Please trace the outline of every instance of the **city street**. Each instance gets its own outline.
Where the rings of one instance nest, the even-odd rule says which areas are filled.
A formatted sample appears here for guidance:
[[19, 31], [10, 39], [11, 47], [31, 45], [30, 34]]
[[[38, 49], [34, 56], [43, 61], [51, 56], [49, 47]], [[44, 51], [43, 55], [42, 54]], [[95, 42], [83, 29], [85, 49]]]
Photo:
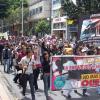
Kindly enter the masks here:
[[0, 100], [100, 100], [100, 0], [0, 0]]
[[[22, 89], [17, 85], [19, 84], [15, 84], [13, 81], [14, 74], [13, 70], [11, 74], [5, 74], [3, 71], [3, 66], [0, 66], [0, 100], [31, 100], [30, 90], [29, 88], [29, 84], [27, 87], [26, 96], [24, 97], [22, 96], [21, 91]], [[73, 92], [71, 93], [72, 99], [70, 100], [100, 100], [100, 95], [99, 97], [96, 93], [96, 90], [94, 89], [92, 89], [88, 91], [90, 95], [89, 97], [82, 97], [82, 93], [81, 95], [82, 91], [80, 90], [77, 91], [80, 92], [76, 94]], [[38, 80], [39, 90], [39, 91], [35, 93], [36, 97], [36, 100], [46, 100], [45, 97], [43, 89], [43, 82], [42, 80]], [[61, 92], [59, 92], [49, 91], [50, 98], [52, 98], [49, 100], [69, 100], [67, 99], [63, 96], [62, 96]]]

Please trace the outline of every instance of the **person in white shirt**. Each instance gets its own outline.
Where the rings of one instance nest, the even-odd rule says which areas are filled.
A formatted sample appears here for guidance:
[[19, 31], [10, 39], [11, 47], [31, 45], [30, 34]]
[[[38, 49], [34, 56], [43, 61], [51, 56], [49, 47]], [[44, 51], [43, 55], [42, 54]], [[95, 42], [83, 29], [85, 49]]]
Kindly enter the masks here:
[[27, 81], [29, 81], [29, 83], [31, 91], [32, 100], [35, 100], [34, 89], [34, 79], [33, 70], [35, 69], [34, 62], [34, 58], [32, 57], [33, 53], [31, 49], [28, 48], [26, 52], [26, 56], [22, 58], [20, 62], [19, 63], [20, 66], [23, 70], [24, 75], [23, 79], [24, 77], [23, 81], [24, 79], [23, 84], [23, 89], [22, 93], [25, 97], [26, 88], [27, 84]]

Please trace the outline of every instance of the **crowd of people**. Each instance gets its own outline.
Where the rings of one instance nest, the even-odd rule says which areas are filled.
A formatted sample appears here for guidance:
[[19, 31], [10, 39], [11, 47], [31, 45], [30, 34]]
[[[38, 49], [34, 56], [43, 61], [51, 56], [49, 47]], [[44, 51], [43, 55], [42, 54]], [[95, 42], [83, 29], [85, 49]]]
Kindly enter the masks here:
[[[0, 55], [2, 55], [1, 60], [1, 64], [5, 65], [4, 66], [4, 72], [9, 74], [11, 69], [14, 68], [15, 74], [16, 72], [14, 79], [12, 80], [16, 83], [21, 84], [19, 85], [23, 88], [22, 93], [25, 96], [27, 84], [27, 81], [29, 81], [29, 83], [31, 91], [32, 100], [35, 100], [35, 92], [38, 91], [38, 82], [37, 84], [39, 74], [42, 73], [41, 75], [41, 79], [43, 79], [44, 85], [44, 91], [46, 98], [46, 100], [49, 100], [49, 96], [48, 91], [50, 88], [50, 73], [51, 61], [51, 57], [54, 55], [77, 55], [81, 56], [88, 55], [99, 55], [100, 53], [100, 47], [96, 46], [91, 43], [92, 44], [87, 44], [80, 41], [77, 41], [73, 43], [65, 40], [59, 39], [58, 38], [54, 36], [49, 36], [47, 35], [41, 39], [37, 39], [35, 36], [31, 37], [25, 37], [19, 38], [9, 39], [8, 43], [5, 43], [4, 48], [2, 44], [0, 46], [1, 53]], [[85, 97], [87, 89], [83, 89], [83, 94]], [[69, 99], [71, 96], [69, 91], [67, 96], [68, 96]], [[98, 92], [99, 93], [100, 93], [99, 89]], [[77, 92], [76, 89], [75, 92]]]

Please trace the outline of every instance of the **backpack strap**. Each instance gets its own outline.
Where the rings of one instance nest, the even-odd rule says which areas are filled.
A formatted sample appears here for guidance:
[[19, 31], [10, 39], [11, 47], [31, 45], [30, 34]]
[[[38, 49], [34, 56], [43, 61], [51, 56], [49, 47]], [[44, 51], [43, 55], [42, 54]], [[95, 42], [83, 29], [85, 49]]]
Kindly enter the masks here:
[[[25, 74], [25, 73], [27, 69], [23, 69], [22, 73]], [[27, 66], [28, 68], [30, 61], [31, 63], [32, 58], [31, 58], [28, 63]]]

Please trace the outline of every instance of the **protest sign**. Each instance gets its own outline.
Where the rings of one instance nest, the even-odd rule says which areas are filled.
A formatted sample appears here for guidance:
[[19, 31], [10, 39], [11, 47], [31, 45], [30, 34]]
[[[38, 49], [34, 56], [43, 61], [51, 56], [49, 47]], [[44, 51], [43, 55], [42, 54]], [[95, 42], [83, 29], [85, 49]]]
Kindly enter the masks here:
[[52, 61], [51, 78], [51, 90], [57, 91], [55, 90], [71, 89], [88, 88], [92, 88], [100, 86], [100, 56], [54, 56], [52, 57]]

